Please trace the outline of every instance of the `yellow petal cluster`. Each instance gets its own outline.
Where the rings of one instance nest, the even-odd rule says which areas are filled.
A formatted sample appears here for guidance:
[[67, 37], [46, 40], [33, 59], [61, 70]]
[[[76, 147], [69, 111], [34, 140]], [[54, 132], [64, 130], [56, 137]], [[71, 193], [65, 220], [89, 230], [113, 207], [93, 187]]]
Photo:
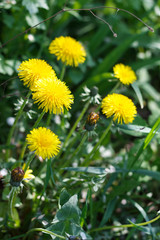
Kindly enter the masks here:
[[[29, 182], [27, 181], [33, 179], [36, 177], [32, 174], [33, 170], [29, 169], [29, 166], [25, 172], [23, 179], [25, 182]], [[24, 163], [22, 169], [24, 170], [25, 169], [25, 165]]]
[[125, 96], [121, 94], [120, 94], [112, 93], [114, 94], [110, 94], [103, 99], [102, 102], [102, 110], [103, 114], [105, 114], [107, 118], [113, 116], [113, 120], [118, 122], [122, 124], [124, 122], [125, 124], [132, 123], [137, 113], [136, 107], [132, 101], [132, 100]]
[[60, 114], [64, 112], [64, 108], [68, 109], [67, 110], [71, 108], [71, 104], [73, 103], [74, 99], [73, 94], [72, 96], [71, 92], [64, 82], [63, 82], [58, 79], [52, 78], [48, 78], [44, 80], [39, 80], [36, 85], [32, 90], [32, 92], [33, 90], [32, 97], [36, 104], [37, 102], [38, 104], [40, 106], [38, 107], [43, 109], [43, 111], [56, 114]]
[[128, 85], [132, 83], [137, 79], [135, 73], [130, 66], [126, 66], [126, 65], [119, 63], [121, 64], [116, 64], [113, 68], [113, 70], [115, 77], [119, 79], [120, 81], [121, 82], [126, 85]]
[[67, 65], [73, 66], [77, 67], [77, 66], [85, 61], [86, 53], [85, 49], [84, 48], [81, 43], [72, 38], [68, 36], [64, 37], [65, 36], [61, 36], [59, 37], [54, 39], [51, 43], [49, 47], [49, 52], [52, 54], [56, 55], [58, 61], [59, 60], [60, 60]]
[[46, 61], [39, 59], [30, 59], [22, 62], [17, 70], [19, 71], [18, 75], [21, 80], [23, 81], [24, 85], [27, 85], [32, 91], [32, 89], [36, 83], [39, 79], [44, 79], [48, 77], [52, 77], [56, 78], [56, 76], [55, 72], [52, 68]]
[[48, 159], [58, 154], [60, 147], [60, 143], [61, 143], [57, 135], [54, 134], [51, 130], [44, 127], [40, 127], [36, 129], [34, 129], [27, 135], [26, 140], [30, 151], [34, 151], [36, 155], [41, 156], [43, 159], [48, 158]]

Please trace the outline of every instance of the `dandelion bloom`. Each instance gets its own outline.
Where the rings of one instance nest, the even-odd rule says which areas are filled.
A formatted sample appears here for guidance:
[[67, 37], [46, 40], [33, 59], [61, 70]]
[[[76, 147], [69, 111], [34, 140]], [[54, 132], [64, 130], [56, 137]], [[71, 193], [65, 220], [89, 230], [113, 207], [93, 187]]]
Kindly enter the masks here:
[[[33, 170], [29, 169], [29, 166], [25, 172], [23, 179], [25, 182], [29, 182], [27, 181], [33, 179], [36, 177], [32, 174]], [[22, 169], [24, 170], [25, 169], [25, 165], [24, 163]]]
[[43, 109], [43, 111], [56, 114], [59, 114], [64, 112], [64, 106], [67, 110], [70, 108], [74, 98], [69, 89], [64, 82], [61, 81], [57, 79], [56, 80], [53, 78], [49, 78], [44, 81], [39, 80], [35, 88], [33, 88], [33, 92], [32, 96], [35, 103], [38, 103], [39, 107]]
[[53, 77], [57, 78], [56, 77], [55, 71], [52, 68], [46, 61], [38, 59], [28, 59], [30, 60], [23, 61], [19, 67], [18, 70], [19, 71], [18, 75], [20, 79], [24, 82], [24, 85], [27, 85], [32, 91], [32, 89], [37, 81], [40, 79], [44, 79], [48, 77]]
[[60, 143], [61, 143], [57, 135], [54, 134], [51, 130], [44, 127], [40, 127], [36, 129], [34, 129], [28, 134], [26, 138], [29, 150], [32, 151], [34, 151], [36, 155], [40, 156], [44, 159], [46, 158], [50, 158], [58, 154], [60, 147]]
[[132, 100], [125, 96], [120, 94], [112, 93], [114, 94], [110, 94], [102, 100], [102, 110], [103, 114], [105, 114], [107, 118], [111, 117], [112, 115], [114, 116], [113, 119], [115, 122], [117, 119], [117, 122], [122, 124], [124, 122], [125, 124], [132, 123], [137, 112], [136, 107], [132, 101]]
[[73, 66], [77, 67], [77, 66], [85, 61], [86, 53], [84, 48], [81, 43], [72, 38], [68, 36], [64, 37], [65, 36], [61, 36], [59, 37], [54, 39], [51, 43], [49, 47], [49, 52], [52, 54], [56, 55], [57, 59], [60, 60], [67, 65]]
[[124, 66], [126, 65], [119, 63], [121, 64], [116, 64], [113, 68], [113, 70], [115, 77], [119, 79], [121, 83], [122, 82], [124, 84], [128, 85], [132, 83], [137, 79], [135, 73], [130, 66]]

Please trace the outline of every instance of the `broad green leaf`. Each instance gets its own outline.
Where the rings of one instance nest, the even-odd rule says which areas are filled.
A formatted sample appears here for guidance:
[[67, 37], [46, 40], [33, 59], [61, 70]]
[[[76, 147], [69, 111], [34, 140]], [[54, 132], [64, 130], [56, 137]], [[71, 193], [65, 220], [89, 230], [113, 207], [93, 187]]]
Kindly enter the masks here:
[[[53, 231], [53, 232], [66, 237], [66, 233], [67, 234], [74, 236], [82, 236], [87, 239], [93, 239], [88, 235], [87, 235], [81, 227], [80, 224], [81, 212], [77, 204], [78, 204], [78, 200], [77, 195], [74, 195], [67, 200], [69, 201], [66, 201], [68, 197], [68, 194], [66, 190], [63, 190], [60, 196], [60, 201], [64, 203], [61, 207], [57, 212], [55, 217], [50, 227], [47, 228], [48, 230]], [[59, 240], [57, 237], [51, 235], [52, 239]]]
[[63, 169], [65, 169], [65, 170], [78, 172], [82, 172], [96, 174], [98, 175], [107, 174], [106, 170], [104, 169], [106, 168], [100, 167], [74, 167], [76, 168], [72, 167], [68, 167]]
[[8, 226], [11, 228], [16, 228], [20, 227], [20, 220], [18, 212], [16, 208], [13, 208], [13, 219], [9, 222]]
[[70, 195], [67, 191], [66, 189], [63, 189], [60, 195], [60, 201], [59, 199], [60, 206], [62, 206], [70, 199]]
[[[127, 134], [138, 137], [146, 136], [146, 134], [150, 133], [151, 129], [151, 128], [143, 126], [135, 125], [116, 124], [116, 127], [119, 127], [117, 128]], [[158, 136], [160, 135], [160, 131], [156, 131], [155, 135], [156, 134]]]
[[79, 224], [80, 222], [80, 210], [77, 205], [78, 201], [77, 195], [73, 195], [61, 208], [58, 212], [57, 211], [56, 218], [57, 220], [62, 221], [63, 219], [63, 221], [67, 219], [68, 221], [71, 220], [69, 221], [76, 223], [74, 224]]

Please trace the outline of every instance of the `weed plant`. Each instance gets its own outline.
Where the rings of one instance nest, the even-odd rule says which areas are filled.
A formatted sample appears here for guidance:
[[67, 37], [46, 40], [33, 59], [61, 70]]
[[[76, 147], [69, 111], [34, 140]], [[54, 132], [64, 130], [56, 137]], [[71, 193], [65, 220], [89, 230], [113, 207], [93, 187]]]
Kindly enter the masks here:
[[1, 45], [0, 62], [1, 95], [0, 108], [1, 125], [0, 182], [0, 239], [9, 240], [53, 239], [80, 240], [105, 240], [160, 239], [159, 212], [160, 152], [159, 148], [160, 138], [159, 49], [160, 1], [127, 0], [90, 1], [78, 0], [67, 1], [43, 0], [14, 0], [8, 1], [4, 0], [0, 3], [1, 19], [1, 32], [0, 41]]

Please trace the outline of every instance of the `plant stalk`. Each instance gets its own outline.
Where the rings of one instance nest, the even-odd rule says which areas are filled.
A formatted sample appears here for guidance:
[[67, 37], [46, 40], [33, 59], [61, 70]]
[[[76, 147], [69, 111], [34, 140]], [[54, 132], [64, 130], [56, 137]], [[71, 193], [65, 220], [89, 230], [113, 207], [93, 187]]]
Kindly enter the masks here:
[[[22, 113], [27, 101], [29, 98], [31, 94], [31, 91], [29, 91], [22, 105], [21, 106], [21, 107], [16, 116], [14, 123], [11, 128], [7, 139], [7, 144], [6, 142], [7, 147], [10, 145], [13, 134], [17, 123], [19, 119], [22, 114]], [[6, 151], [6, 161], [8, 161], [10, 151], [8, 148]]]
[[139, 226], [143, 226], [147, 225], [156, 221], [160, 218], [160, 215], [157, 216], [157, 217], [149, 221], [141, 223], [129, 224], [121, 225], [117, 226], [119, 225], [115, 226], [117, 225], [109, 226], [107, 226], [103, 227], [90, 230], [89, 233], [99, 231], [108, 230], [106, 229], [121, 228], [129, 228]]
[[111, 127], [113, 120], [111, 120], [108, 126], [97, 143], [92, 150], [87, 156], [85, 160], [84, 161], [83, 166], [88, 166], [90, 162], [92, 159], [93, 158], [91, 158], [96, 151], [97, 149], [101, 144], [104, 139], [107, 135]]
[[[19, 159], [20, 160], [22, 160], [24, 158], [24, 154], [26, 150], [27, 144], [27, 142], [25, 141], [23, 146], [22, 149]], [[45, 112], [42, 111], [42, 112], [35, 123], [32, 129], [37, 127], [43, 117], [45, 113]]]

